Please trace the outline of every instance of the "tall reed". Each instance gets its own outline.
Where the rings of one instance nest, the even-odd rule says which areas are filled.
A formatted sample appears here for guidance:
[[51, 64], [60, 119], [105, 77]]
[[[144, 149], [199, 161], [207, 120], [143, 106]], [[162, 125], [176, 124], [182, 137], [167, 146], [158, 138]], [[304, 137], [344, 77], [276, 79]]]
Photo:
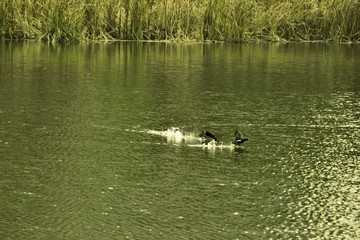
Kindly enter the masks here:
[[218, 41], [313, 41], [360, 42], [360, 0], [229, 0], [85, 0], [2, 0], [0, 4], [0, 38], [7, 39], [39, 39], [49, 41], [115, 40], [119, 39], [138, 40], [211, 40]]

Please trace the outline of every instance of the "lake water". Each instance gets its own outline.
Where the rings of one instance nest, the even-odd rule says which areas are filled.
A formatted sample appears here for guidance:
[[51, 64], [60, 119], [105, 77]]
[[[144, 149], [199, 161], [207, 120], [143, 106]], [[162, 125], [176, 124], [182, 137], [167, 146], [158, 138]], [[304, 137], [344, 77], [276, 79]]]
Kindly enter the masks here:
[[[124, 42], [64, 45], [55, 45], [33, 42], [0, 42], [0, 239], [299, 239], [360, 239], [360, 233], [360, 94], [360, 45], [305, 44], [210, 44], [140, 43]], [[202, 145], [197, 134], [204, 130], [212, 131], [222, 143], [216, 147]], [[236, 126], [249, 140], [239, 148], [231, 147]], [[167, 129], [179, 127], [182, 134]]]

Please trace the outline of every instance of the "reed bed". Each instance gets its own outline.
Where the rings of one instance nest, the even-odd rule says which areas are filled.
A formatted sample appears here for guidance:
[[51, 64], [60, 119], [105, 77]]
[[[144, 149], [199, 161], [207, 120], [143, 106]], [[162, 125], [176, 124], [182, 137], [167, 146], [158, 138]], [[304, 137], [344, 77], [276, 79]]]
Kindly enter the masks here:
[[61, 41], [116, 40], [203, 40], [241, 42], [264, 41], [324, 41], [347, 42], [360, 42], [360, 0], [214, 0], [65, 0], [3, 0], [0, 4], [0, 39], [37, 39], [56, 42]]

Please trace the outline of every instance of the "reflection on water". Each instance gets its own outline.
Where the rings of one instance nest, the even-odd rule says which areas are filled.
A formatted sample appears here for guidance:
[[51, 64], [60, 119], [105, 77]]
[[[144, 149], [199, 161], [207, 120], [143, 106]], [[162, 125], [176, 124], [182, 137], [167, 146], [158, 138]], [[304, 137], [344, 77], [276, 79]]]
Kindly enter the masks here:
[[[270, 239], [355, 239], [360, 237], [359, 140], [360, 133], [359, 90], [359, 46], [344, 46], [324, 44], [261, 44], [257, 45], [215, 44], [117, 43], [61, 46], [27, 42], [0, 42], [0, 192], [0, 236], [5, 239], [81, 239], [86, 238], [105, 239]], [[204, 145], [198, 134], [206, 129], [214, 133], [222, 144]], [[249, 140], [240, 148], [233, 148], [234, 130], [238, 125]]]

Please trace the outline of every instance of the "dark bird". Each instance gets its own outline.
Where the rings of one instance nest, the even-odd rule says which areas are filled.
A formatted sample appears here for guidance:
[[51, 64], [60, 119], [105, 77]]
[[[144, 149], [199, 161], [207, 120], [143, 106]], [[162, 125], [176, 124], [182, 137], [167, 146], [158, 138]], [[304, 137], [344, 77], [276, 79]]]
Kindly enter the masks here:
[[248, 141], [248, 139], [243, 137], [242, 133], [240, 131], [238, 127], [235, 131], [235, 141], [233, 143], [238, 146], [239, 145], [245, 142], [246, 141]]
[[199, 134], [199, 137], [204, 137], [205, 139], [205, 141], [203, 143], [207, 144], [213, 140], [217, 141], [216, 142], [218, 141], [214, 134], [210, 133], [212, 132], [207, 131], [203, 131], [203, 132]]

